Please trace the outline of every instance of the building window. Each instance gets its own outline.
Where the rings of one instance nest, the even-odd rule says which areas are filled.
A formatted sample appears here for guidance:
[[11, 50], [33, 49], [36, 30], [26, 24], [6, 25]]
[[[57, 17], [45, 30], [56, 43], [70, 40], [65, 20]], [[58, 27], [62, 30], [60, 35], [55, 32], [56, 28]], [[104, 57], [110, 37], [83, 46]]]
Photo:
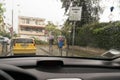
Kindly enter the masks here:
[[26, 24], [29, 24], [30, 20], [28, 19], [26, 19]]
[[35, 24], [38, 25], [38, 21], [36, 19]]
[[32, 32], [37, 32], [35, 33], [43, 32], [43, 29], [39, 28], [27, 27], [21, 27], [21, 31], [25, 31]]
[[25, 19], [21, 19], [20, 22], [21, 24], [25, 24]]
[[33, 18], [30, 22], [30, 24], [35, 24], [35, 20]]

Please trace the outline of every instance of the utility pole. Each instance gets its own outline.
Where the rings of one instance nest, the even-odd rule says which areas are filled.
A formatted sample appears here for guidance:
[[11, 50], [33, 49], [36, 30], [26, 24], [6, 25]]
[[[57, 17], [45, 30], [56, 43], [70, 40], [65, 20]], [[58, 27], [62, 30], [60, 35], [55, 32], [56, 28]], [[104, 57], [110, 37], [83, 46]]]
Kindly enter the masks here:
[[12, 10], [12, 22], [11, 33], [11, 37], [13, 37], [13, 8]]
[[12, 20], [11, 19], [12, 23], [11, 32], [11, 37], [13, 37], [13, 32], [14, 20], [13, 22], [14, 15], [13, 17], [14, 12], [13, 7], [14, 9], [13, 5], [14, 7], [14, 1], [12, 0], [12, 13], [11, 11], [12, 16], [11, 14], [12, 18], [11, 16]]
[[[75, 31], [76, 21], [74, 21], [73, 26], [73, 35], [72, 42], [72, 46], [74, 46], [75, 40]], [[72, 47], [72, 52], [73, 52], [73, 48]], [[73, 57], [73, 53], [72, 54]]]

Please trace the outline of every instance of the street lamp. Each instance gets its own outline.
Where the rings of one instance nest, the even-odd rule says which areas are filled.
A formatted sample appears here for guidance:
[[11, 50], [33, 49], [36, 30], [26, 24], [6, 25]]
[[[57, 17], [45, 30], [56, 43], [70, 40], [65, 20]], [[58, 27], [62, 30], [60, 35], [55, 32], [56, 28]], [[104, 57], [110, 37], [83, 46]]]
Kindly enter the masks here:
[[13, 8], [14, 4], [13, 0], [12, 1], [12, 13], [11, 11], [12, 15], [12, 21], [11, 19], [12, 23], [11, 32], [11, 37], [13, 37], [13, 23], [14, 25], [13, 20], [13, 12], [14, 14]]
[[[12, 0], [12, 4], [11, 17], [11, 26], [12, 24], [11, 31], [11, 36], [12, 38], [14, 34], [14, 30], [13, 29], [16, 23], [14, 25], [14, 18], [15, 20], [14, 12], [14, 0]], [[21, 5], [17, 4], [17, 8], [18, 7]], [[17, 21], [15, 21], [15, 22], [16, 22]]]

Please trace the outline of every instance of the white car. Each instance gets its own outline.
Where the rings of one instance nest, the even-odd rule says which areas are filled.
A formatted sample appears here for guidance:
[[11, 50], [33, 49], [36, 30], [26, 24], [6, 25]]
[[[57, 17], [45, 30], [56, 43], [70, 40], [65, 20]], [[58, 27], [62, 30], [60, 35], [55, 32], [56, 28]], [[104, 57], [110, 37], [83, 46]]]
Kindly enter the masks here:
[[4, 37], [0, 36], [0, 43], [4, 42]]
[[10, 44], [10, 39], [8, 37], [4, 37], [0, 36], [0, 43], [7, 42], [5, 43]]
[[5, 42], [9, 44], [10, 44], [10, 39], [8, 37], [4, 37], [4, 42]]

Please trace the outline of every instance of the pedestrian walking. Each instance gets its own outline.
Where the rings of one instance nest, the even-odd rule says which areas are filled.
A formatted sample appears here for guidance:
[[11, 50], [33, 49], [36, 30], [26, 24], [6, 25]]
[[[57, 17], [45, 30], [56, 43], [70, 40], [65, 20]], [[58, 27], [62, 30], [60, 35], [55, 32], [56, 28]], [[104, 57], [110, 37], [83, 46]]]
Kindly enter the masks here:
[[53, 49], [54, 37], [51, 33], [48, 38], [49, 44], [49, 53], [52, 53], [53, 51]]
[[64, 39], [61, 35], [59, 38], [58, 36], [58, 44], [59, 52], [61, 55], [62, 57], [62, 50], [64, 43]]

